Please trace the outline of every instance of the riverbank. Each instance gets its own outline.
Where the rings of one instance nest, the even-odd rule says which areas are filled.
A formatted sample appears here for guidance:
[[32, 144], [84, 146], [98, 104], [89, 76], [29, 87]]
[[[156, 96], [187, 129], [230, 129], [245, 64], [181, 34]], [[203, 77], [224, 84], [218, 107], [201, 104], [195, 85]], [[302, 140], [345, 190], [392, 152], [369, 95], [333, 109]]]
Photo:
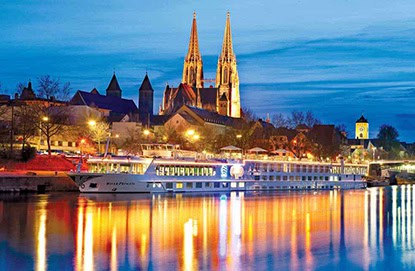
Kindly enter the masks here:
[[79, 191], [78, 188], [72, 180], [65, 174], [61, 172], [42, 172], [40, 175], [36, 172], [29, 172], [24, 175], [15, 173], [6, 173], [0, 174], [0, 192], [35, 192], [39, 193], [52, 192], [70, 192]]

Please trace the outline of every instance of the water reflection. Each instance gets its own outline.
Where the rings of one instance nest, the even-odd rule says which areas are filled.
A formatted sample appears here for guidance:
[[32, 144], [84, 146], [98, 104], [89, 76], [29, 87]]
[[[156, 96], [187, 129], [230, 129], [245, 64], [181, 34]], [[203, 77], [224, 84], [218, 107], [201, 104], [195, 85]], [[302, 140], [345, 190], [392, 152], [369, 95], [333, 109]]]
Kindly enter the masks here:
[[0, 199], [0, 270], [7, 270], [103, 270], [145, 270], [149, 269], [166, 270], [213, 270], [218, 269], [237, 270], [292, 269], [290, 270], [348, 268], [365, 270], [398, 266], [407, 269], [415, 264], [414, 248], [415, 244], [415, 186], [408, 185], [355, 191], [290, 192], [267, 194], [255, 194], [233, 193], [225, 195], [97, 195], [51, 195], [13, 196], [3, 195]]

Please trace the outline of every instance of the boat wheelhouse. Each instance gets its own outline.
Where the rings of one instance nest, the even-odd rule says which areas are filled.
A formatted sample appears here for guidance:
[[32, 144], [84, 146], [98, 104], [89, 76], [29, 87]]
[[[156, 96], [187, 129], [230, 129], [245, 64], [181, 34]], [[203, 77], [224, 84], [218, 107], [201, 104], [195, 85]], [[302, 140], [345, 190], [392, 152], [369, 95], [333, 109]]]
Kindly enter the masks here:
[[193, 192], [226, 191], [275, 190], [308, 189], [345, 189], [366, 188], [366, 182], [363, 178], [367, 173], [367, 167], [363, 165], [336, 164], [315, 162], [289, 161], [257, 160], [208, 160], [198, 161], [194, 159], [174, 159], [131, 157], [109, 157], [105, 158], [93, 158], [88, 160], [88, 172], [81, 172], [69, 174], [79, 187], [81, 192]]

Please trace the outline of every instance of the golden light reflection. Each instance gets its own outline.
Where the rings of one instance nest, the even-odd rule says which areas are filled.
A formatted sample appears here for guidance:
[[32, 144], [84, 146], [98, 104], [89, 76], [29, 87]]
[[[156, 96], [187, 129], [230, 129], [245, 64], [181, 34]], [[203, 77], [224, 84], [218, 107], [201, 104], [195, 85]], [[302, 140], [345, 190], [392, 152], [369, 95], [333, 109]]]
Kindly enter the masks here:
[[48, 202], [47, 199], [47, 195], [39, 201], [37, 208], [37, 214], [38, 220], [36, 228], [37, 228], [36, 239], [36, 251], [35, 270], [40, 271], [47, 270], [47, 253], [46, 249], [47, 249], [46, 229], [47, 215], [47, 211], [46, 207]]
[[[371, 262], [385, 258], [383, 246], [387, 237], [397, 245], [406, 244], [406, 248], [414, 247], [415, 241], [413, 212], [415, 191], [412, 186], [387, 189], [377, 188], [360, 191], [337, 191], [297, 194], [286, 194], [278, 196], [231, 194], [227, 197], [209, 196], [198, 197], [183, 195], [173, 197], [156, 195], [151, 200], [113, 201], [110, 205], [108, 202], [90, 201], [80, 202], [77, 212], [75, 265], [77, 270], [88, 270], [99, 269], [116, 270], [126, 266], [133, 269], [180, 269], [184, 270], [205, 269], [217, 269], [242, 270], [246, 264], [253, 263], [257, 258], [272, 255], [274, 261], [278, 262], [285, 255], [290, 255], [282, 269], [316, 269], [323, 254], [338, 259], [347, 254], [348, 259], [361, 269], [369, 269]], [[350, 248], [360, 252], [348, 254]], [[46, 223], [40, 216], [38, 224]], [[39, 236], [44, 235], [43, 230], [39, 230]], [[178, 266], [169, 266], [174, 262]], [[38, 248], [44, 247], [41, 242]]]

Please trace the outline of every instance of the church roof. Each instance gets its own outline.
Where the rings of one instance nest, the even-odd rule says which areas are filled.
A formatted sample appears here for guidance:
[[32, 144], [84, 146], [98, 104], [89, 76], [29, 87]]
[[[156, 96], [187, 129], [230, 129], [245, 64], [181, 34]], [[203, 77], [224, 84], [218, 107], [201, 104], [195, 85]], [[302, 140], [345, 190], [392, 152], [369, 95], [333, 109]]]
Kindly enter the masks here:
[[139, 89], [140, 90], [149, 90], [154, 91], [151, 84], [148, 76], [147, 73], [146, 74]]
[[32, 88], [32, 84], [29, 80], [28, 86], [23, 88], [22, 92], [20, 96], [20, 99], [25, 100], [31, 100], [36, 99], [36, 96]]
[[90, 93], [93, 94], [99, 94], [99, 91], [95, 88], [93, 88]]
[[68, 104], [75, 105], [86, 105], [92, 107], [96, 107], [101, 109], [105, 109], [115, 113], [126, 114], [133, 113], [137, 111], [137, 107], [133, 100], [125, 99], [114, 96], [106, 96], [78, 90], [72, 98]]
[[357, 123], [368, 123], [367, 119], [363, 117], [365, 116], [362, 115], [356, 122]]
[[218, 93], [217, 88], [209, 87], [211, 88], [200, 88], [199, 90], [201, 97], [201, 102], [203, 107], [207, 107], [212, 106], [215, 108], [216, 108], [217, 95]]
[[191, 106], [187, 106], [187, 107], [206, 122], [224, 125], [227, 126], [237, 128], [241, 128], [243, 124], [243, 120], [239, 118], [234, 118], [218, 114], [218, 113], [195, 107]]
[[120, 87], [117, 79], [115, 73], [114, 73], [112, 78], [107, 88], [107, 91], [121, 91], [121, 88]]

